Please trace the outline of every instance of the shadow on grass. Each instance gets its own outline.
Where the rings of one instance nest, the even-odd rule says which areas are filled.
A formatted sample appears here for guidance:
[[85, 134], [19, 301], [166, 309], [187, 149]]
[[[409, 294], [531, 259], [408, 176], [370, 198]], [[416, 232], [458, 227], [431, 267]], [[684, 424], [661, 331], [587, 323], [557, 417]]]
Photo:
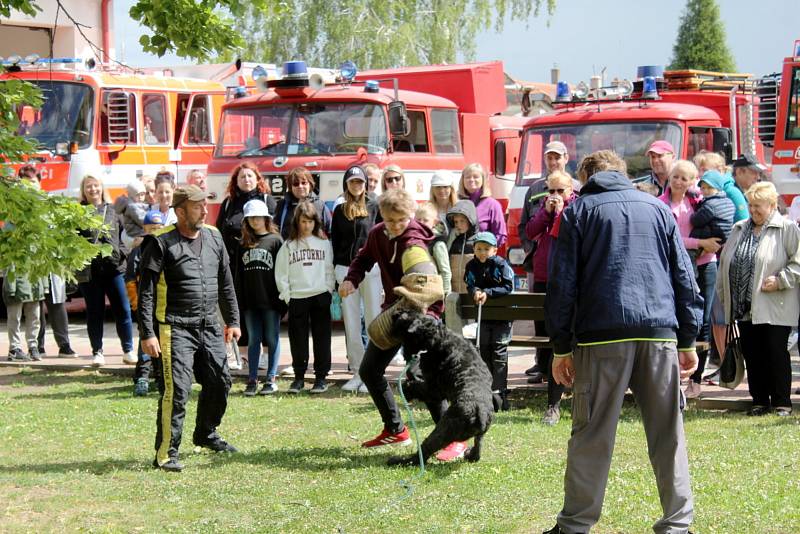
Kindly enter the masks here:
[[63, 462], [45, 462], [30, 464], [4, 465], [1, 470], [6, 473], [10, 472], [48, 474], [62, 474], [79, 472], [97, 475], [103, 475], [120, 471], [140, 471], [151, 468], [150, 461], [144, 461], [140, 458], [134, 459], [102, 459], [89, 461]]
[[110, 374], [102, 374], [96, 371], [90, 370], [80, 370], [59, 372], [55, 372], [49, 369], [44, 369], [22, 368], [19, 372], [11, 374], [4, 374], [0, 375], [0, 387], [5, 386], [28, 386], [32, 387], [39, 386], [46, 387], [77, 383], [82, 384], [99, 384], [119, 381], [121, 377]]
[[[65, 391], [34, 393], [27, 393], [16, 396], [17, 399], [36, 400], [64, 400], [76, 398], [80, 398], [101, 397], [110, 399], [115, 398], [125, 398], [129, 397], [133, 400], [145, 399], [148, 397], [138, 398], [133, 396], [133, 384], [127, 384], [110, 387], [81, 387], [72, 391]], [[149, 398], [156, 398], [152, 396]]]

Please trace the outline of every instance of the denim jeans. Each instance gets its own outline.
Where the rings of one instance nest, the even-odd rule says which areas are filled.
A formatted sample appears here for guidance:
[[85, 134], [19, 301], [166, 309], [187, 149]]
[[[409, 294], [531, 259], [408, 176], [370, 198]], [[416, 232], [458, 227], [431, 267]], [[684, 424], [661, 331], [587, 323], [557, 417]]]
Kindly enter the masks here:
[[280, 351], [280, 324], [281, 316], [276, 310], [258, 308], [245, 310], [244, 315], [249, 334], [248, 345], [248, 382], [257, 382], [260, 355], [262, 344], [267, 345], [268, 357], [267, 381], [276, 377]]
[[[717, 264], [715, 260], [706, 264], [698, 266], [697, 282], [700, 290], [701, 295], [704, 300], [703, 315], [703, 323], [697, 338], [698, 341], [711, 341], [711, 316], [715, 298], [715, 287], [717, 275]], [[698, 351], [698, 366], [696, 372], [690, 377], [693, 382], [700, 383], [704, 372], [709, 350]]]
[[113, 276], [101, 275], [93, 276], [91, 281], [79, 284], [80, 290], [86, 302], [87, 330], [90, 340], [92, 351], [95, 352], [103, 349], [103, 331], [105, 311], [105, 297], [108, 297], [116, 324], [116, 330], [124, 353], [133, 351], [132, 326], [130, 306], [122, 275], [117, 274]]

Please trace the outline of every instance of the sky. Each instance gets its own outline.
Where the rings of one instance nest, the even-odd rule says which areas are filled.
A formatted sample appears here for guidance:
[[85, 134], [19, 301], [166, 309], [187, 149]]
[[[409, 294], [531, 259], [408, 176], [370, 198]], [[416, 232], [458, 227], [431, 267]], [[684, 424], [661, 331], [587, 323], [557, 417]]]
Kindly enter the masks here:
[[[600, 72], [605, 66], [607, 80], [616, 77], [634, 79], [637, 65], [667, 65], [670, 60], [680, 18], [685, 6], [685, 0], [634, 1], [630, 0], [558, 0], [553, 16], [545, 14], [525, 22], [507, 22], [502, 32], [486, 31], [476, 36], [476, 61], [502, 60], [506, 72], [516, 79], [537, 82], [550, 82], [550, 68], [556, 64], [560, 70], [560, 79], [576, 83]], [[800, 7], [798, 0], [718, 0], [729, 46], [736, 62], [737, 70], [759, 76], [779, 71], [784, 57], [791, 55], [794, 39], [800, 39], [797, 23]], [[135, 0], [117, 0], [114, 4], [117, 55], [131, 65], [141, 66], [174, 65], [188, 62], [174, 56], [159, 57], [143, 53], [137, 39], [145, 31], [126, 15]]]

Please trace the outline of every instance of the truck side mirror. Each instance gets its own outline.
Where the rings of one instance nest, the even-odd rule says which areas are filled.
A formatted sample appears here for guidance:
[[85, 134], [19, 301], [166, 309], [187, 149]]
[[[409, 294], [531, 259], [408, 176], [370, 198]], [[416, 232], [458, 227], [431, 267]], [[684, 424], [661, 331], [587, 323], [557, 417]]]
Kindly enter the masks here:
[[496, 140], [494, 146], [494, 172], [495, 176], [501, 176], [506, 174], [506, 145], [505, 141], [501, 140]]
[[731, 137], [732, 133], [730, 129], [726, 128], [712, 128], [713, 140], [713, 151], [724, 155], [726, 164], [731, 164], [733, 161], [733, 147], [731, 141]]
[[129, 142], [132, 129], [132, 125], [130, 121], [131, 114], [130, 103], [130, 93], [123, 91], [109, 91], [104, 94], [104, 105], [106, 112], [103, 117], [106, 122], [105, 128], [108, 133], [108, 142], [113, 144]]
[[393, 101], [388, 104], [388, 108], [390, 132], [393, 136], [404, 137], [410, 134], [411, 125], [406, 110], [404, 102], [400, 101]]

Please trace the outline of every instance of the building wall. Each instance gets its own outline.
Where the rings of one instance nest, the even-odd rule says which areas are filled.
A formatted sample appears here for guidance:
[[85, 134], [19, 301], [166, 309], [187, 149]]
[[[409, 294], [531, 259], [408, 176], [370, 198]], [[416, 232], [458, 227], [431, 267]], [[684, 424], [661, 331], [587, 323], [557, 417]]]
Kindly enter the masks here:
[[[38, 0], [37, 3], [42, 10], [32, 17], [19, 12], [13, 11], [8, 19], [0, 18], [0, 32], [4, 36], [0, 41], [0, 56], [5, 57], [15, 54], [22, 56], [35, 53], [43, 57], [50, 57], [49, 44], [50, 36], [53, 35], [53, 57], [79, 57], [85, 59], [93, 57], [99, 60], [96, 52], [64, 13], [64, 9], [78, 22], [86, 27], [81, 28], [83, 33], [98, 49], [102, 48], [103, 35], [101, 5], [103, 0], [60, 0], [63, 7], [56, 18], [58, 7], [56, 0]], [[112, 9], [109, 9], [110, 31], [113, 27]], [[112, 49], [107, 52], [113, 57], [113, 38], [111, 37]]]

